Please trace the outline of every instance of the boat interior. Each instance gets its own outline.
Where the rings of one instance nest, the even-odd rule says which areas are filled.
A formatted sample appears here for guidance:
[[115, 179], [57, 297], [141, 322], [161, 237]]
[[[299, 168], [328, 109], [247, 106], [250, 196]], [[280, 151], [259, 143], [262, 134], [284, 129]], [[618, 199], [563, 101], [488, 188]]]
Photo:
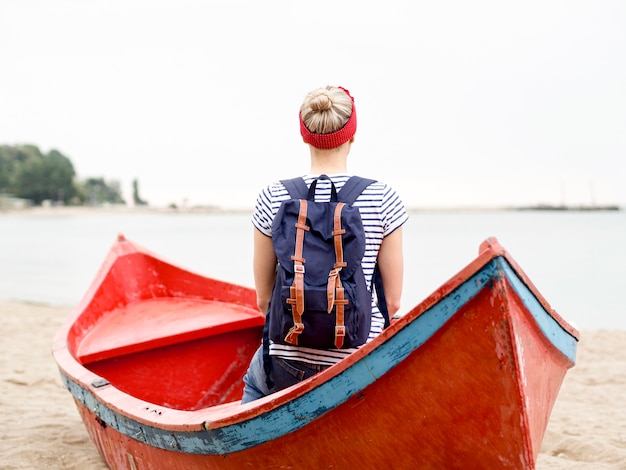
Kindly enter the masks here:
[[84, 366], [122, 391], [142, 400], [174, 409], [192, 411], [242, 399], [243, 378], [251, 358], [261, 342], [263, 320], [257, 311], [245, 306], [211, 300], [162, 297], [137, 301], [108, 312], [76, 341], [75, 357]]

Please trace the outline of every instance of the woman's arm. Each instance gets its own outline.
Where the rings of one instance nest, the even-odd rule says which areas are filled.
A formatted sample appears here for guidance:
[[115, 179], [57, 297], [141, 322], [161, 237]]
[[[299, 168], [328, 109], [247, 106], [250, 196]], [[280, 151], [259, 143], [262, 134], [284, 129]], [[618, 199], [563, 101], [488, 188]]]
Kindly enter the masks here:
[[381, 274], [384, 292], [390, 319], [400, 308], [401, 297], [403, 285], [403, 255], [402, 232], [402, 226], [383, 239], [378, 255], [378, 264]]
[[265, 235], [254, 227], [254, 243], [253, 266], [254, 277], [257, 299], [257, 305], [260, 311], [265, 315], [267, 311], [275, 280], [277, 260], [275, 254], [272, 243], [272, 238]]

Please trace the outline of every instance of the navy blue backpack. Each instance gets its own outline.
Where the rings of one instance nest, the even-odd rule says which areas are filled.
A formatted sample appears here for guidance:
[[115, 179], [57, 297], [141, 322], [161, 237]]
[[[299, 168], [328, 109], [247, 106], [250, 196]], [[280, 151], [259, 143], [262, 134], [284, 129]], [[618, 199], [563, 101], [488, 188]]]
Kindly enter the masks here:
[[[358, 347], [366, 342], [370, 331], [372, 294], [367, 288], [361, 262], [365, 252], [365, 235], [359, 209], [351, 206], [364, 189], [375, 181], [354, 176], [350, 178], [338, 192], [328, 176], [322, 175], [308, 187], [302, 178], [281, 181], [292, 197], [281, 205], [272, 225], [272, 240], [278, 261], [277, 276], [267, 316], [265, 346], [268, 351], [267, 337], [277, 343], [324, 349]], [[331, 202], [315, 202], [315, 192], [318, 180], [329, 179], [331, 186]], [[388, 319], [380, 277], [376, 269], [374, 283], [376, 287], [379, 306], [388, 325]]]

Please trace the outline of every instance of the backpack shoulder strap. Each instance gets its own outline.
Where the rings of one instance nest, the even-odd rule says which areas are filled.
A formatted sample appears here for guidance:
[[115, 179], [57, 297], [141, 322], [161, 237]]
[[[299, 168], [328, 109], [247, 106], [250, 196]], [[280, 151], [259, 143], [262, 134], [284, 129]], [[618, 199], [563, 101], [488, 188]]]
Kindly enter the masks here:
[[[377, 180], [368, 179], [357, 176], [352, 176], [344, 185], [338, 193], [338, 200], [346, 203], [347, 204], [353, 204], [365, 188]], [[379, 309], [384, 319], [384, 328], [387, 328], [390, 324], [390, 320], [383, 287], [382, 279], [378, 265], [376, 262], [372, 280], [372, 290], [376, 292]]]
[[[350, 205], [353, 204], [365, 188], [377, 181], [375, 180], [356, 176], [352, 176], [344, 185], [338, 193], [338, 200]], [[280, 181], [285, 187], [292, 199], [306, 199], [308, 196], [309, 189], [304, 181], [300, 176], [292, 179], [280, 180]]]
[[308, 194], [308, 188], [304, 180], [300, 177], [295, 177], [297, 178], [283, 180], [279, 181], [285, 186], [292, 199], [306, 199]]
[[382, 315], [384, 320], [384, 327], [382, 328], [387, 328], [390, 324], [390, 319], [385, 296], [383, 287], [382, 278], [379, 267], [377, 262], [374, 270], [372, 282], [373, 284], [373, 288], [376, 292], [377, 298], [377, 304]]
[[376, 180], [364, 178], [357, 176], [352, 176], [343, 186], [338, 193], [338, 200], [345, 203], [350, 205], [353, 204], [365, 188], [376, 181]]

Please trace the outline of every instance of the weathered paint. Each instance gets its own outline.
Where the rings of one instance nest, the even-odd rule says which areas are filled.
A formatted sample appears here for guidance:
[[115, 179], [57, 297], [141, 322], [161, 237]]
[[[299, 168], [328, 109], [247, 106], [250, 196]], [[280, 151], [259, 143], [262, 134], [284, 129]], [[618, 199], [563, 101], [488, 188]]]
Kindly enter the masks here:
[[[414, 437], [406, 452], [416, 452], [408, 461], [432, 464], [474, 454], [483, 464], [499, 462], [517, 468], [532, 468], [550, 411], [566, 369], [574, 364], [577, 337], [571, 328], [555, 315], [504, 251], [492, 242], [472, 264], [376, 339], [342, 363], [297, 386], [253, 404], [208, 408], [202, 413], [174, 413], [161, 407], [144, 406], [144, 411], [155, 414], [153, 421], [129, 407], [107, 403], [107, 387], [94, 388], [63, 373], [63, 362], [59, 361], [65, 383], [76, 400], [93, 439], [114, 467], [122, 454], [108, 448], [112, 440], [120, 439], [135, 450], [139, 444], [156, 450], [155, 458], [163, 459], [158, 449], [179, 452], [181, 461], [208, 468], [237, 468], [245, 463], [262, 462], [298, 467], [322, 462], [330, 468], [347, 468], [348, 463], [363, 459], [382, 464], [400, 461], [386, 453], [388, 437], [381, 435], [393, 429]], [[507, 444], [481, 442], [477, 435], [456, 435], [457, 451], [441, 445], [446, 436], [433, 437], [437, 432], [426, 424], [433, 419], [443, 426], [449, 419], [461, 433], [464, 426], [473, 429], [472, 408], [457, 417], [450, 415], [458, 400], [438, 409], [436, 403], [445, 402], [467, 383], [484, 388], [476, 393], [496, 392], [509, 397], [505, 416], [489, 409], [490, 403], [477, 396], [474, 402], [491, 421], [480, 425], [482, 436], [515, 441]], [[422, 359], [445, 338], [453, 338], [453, 347], [438, 360], [458, 360], [448, 377], [438, 377], [442, 365]], [[408, 420], [427, 421], [409, 426], [402, 420], [387, 430], [376, 414], [402, 405], [403, 399], [410, 402], [395, 411]], [[527, 351], [539, 340], [540, 335], [549, 343], [550, 349], [542, 349], [545, 357], [533, 357], [533, 364], [526, 364]], [[294, 440], [307, 436], [307, 449], [327, 456], [314, 455], [305, 461], [295, 455]], [[535, 407], [529, 397], [537, 398], [534, 390], [528, 390], [530, 381], [534, 388], [550, 388], [545, 399], [550, 402]], [[383, 382], [399, 403], [372, 402], [372, 396], [386, 393], [380, 390]], [[430, 383], [443, 396], [426, 407], [421, 406]], [[538, 360], [549, 376], [529, 379]], [[358, 442], [367, 433], [375, 437], [362, 446], [345, 447], [344, 442]], [[364, 416], [345, 410], [362, 409], [367, 401], [370, 405]], [[482, 449], [485, 445], [497, 448], [491, 455]], [[471, 332], [481, 318], [482, 332]], [[402, 374], [420, 377], [418, 381], [408, 381]], [[489, 375], [503, 367], [502, 377]], [[332, 417], [341, 417], [347, 421], [338, 425]], [[455, 423], [460, 418], [469, 420], [469, 424]], [[423, 389], [421, 394], [413, 395], [413, 389]], [[176, 424], [177, 420], [186, 421], [187, 425]], [[95, 420], [101, 429], [90, 425]], [[118, 432], [118, 437], [103, 437]], [[324, 445], [318, 448], [311, 439]], [[468, 330], [458, 331], [457, 324]], [[116, 390], [109, 393], [115, 400]], [[474, 351], [475, 357], [464, 350]]]
[[553, 345], [574, 364], [576, 359], [577, 340], [576, 336], [569, 334], [557, 320], [550, 313], [546, 311], [532, 292], [523, 282], [521, 278], [517, 276], [508, 262], [502, 259], [499, 263], [500, 267], [515, 291], [525, 305], [527, 310], [534, 318], [544, 335], [551, 341]]

